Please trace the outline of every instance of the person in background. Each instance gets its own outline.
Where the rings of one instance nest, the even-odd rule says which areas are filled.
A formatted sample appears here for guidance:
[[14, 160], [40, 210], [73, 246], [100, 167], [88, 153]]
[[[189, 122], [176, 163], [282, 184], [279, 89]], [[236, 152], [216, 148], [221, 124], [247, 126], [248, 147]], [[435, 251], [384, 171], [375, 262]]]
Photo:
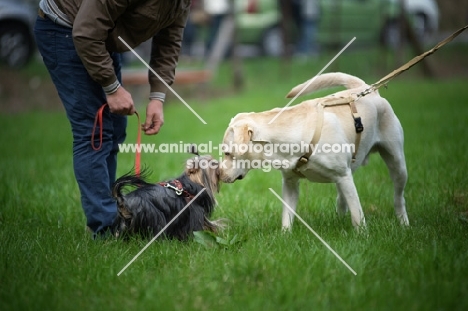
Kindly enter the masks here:
[[[116, 204], [111, 195], [110, 189], [116, 178], [118, 145], [125, 140], [126, 134], [127, 116], [135, 113], [134, 103], [131, 95], [121, 84], [121, 64], [120, 53], [129, 50], [126, 44], [133, 48], [152, 38], [152, 45], [150, 65], [165, 82], [149, 72], [150, 91], [145, 121], [141, 129], [148, 135], [158, 134], [164, 122], [163, 109], [167, 88], [164, 82], [169, 85], [173, 83], [185, 25], [190, 11], [190, 0], [169, 1], [157, 0], [109, 0], [105, 1], [83, 0], [41, 0], [39, 4], [39, 15], [36, 20], [34, 33], [38, 48], [64, 106], [73, 133], [73, 162], [74, 172], [81, 194], [81, 202], [87, 221], [87, 225], [95, 238], [108, 233], [117, 212]], [[99, 141], [91, 142], [94, 119], [98, 110], [106, 102], [108, 106], [103, 115], [103, 128], [102, 147], [97, 151], [93, 149], [92, 144], [99, 145]]]
[[210, 16], [208, 27], [209, 27], [207, 39], [205, 48], [206, 52], [205, 54], [210, 52], [215, 42], [219, 32], [220, 27], [225, 17], [228, 16], [230, 7], [229, 0], [204, 0], [203, 4], [205, 12]]
[[192, 0], [191, 8], [191, 12], [188, 19], [184, 30], [182, 48], [181, 54], [189, 58], [193, 55], [193, 47], [196, 41], [198, 30], [198, 21], [194, 19], [194, 14], [198, 11], [201, 4], [201, 0]]
[[299, 39], [297, 43], [297, 56], [302, 57], [317, 56], [319, 51], [318, 52], [317, 37], [316, 38], [318, 22], [320, 17], [320, 9], [319, 0], [292, 0], [297, 3], [298, 10], [296, 10], [296, 15], [298, 20], [299, 32]]

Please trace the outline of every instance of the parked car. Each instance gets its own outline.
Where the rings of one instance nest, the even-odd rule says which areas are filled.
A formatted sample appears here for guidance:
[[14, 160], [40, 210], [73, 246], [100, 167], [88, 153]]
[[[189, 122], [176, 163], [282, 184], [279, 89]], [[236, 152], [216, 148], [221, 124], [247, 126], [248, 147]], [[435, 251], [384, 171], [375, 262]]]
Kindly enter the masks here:
[[33, 34], [33, 27], [37, 14], [37, 10], [32, 4], [15, 0], [0, 0], [0, 62], [10, 67], [17, 68], [24, 66], [29, 62], [36, 49]]
[[[399, 39], [400, 33], [398, 20], [400, 12], [399, 0], [320, 0], [320, 16], [318, 24], [317, 38], [318, 44], [322, 46], [337, 45], [342, 45], [350, 41], [354, 37], [356, 37], [356, 43], [380, 42], [389, 47], [395, 47]], [[236, 0], [238, 37], [241, 44], [257, 44], [265, 54], [274, 56], [280, 54], [282, 49], [282, 43], [280, 27], [280, 13], [278, 9], [276, 0]], [[422, 38], [438, 30], [439, 11], [435, 0], [405, 0], [406, 6], [406, 11], [410, 17], [410, 21], [417, 35]], [[290, 31], [289, 35], [294, 36], [298, 31]]]

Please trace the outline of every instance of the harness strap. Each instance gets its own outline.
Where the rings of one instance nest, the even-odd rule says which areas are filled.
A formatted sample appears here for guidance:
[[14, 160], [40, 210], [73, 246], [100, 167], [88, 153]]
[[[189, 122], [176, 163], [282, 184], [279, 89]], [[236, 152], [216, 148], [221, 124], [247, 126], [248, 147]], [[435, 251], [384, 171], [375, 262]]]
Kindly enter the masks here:
[[323, 126], [324, 116], [324, 108], [333, 106], [346, 105], [350, 106], [351, 113], [354, 120], [354, 124], [356, 132], [355, 145], [354, 151], [352, 155], [352, 161], [355, 161], [361, 138], [361, 134], [364, 128], [362, 123], [361, 118], [357, 110], [355, 103], [355, 99], [351, 97], [329, 97], [318, 103], [316, 107], [317, 109], [317, 114], [316, 127], [307, 153], [301, 156], [298, 161], [295, 169], [296, 171], [301, 166], [307, 163], [309, 159], [313, 152], [313, 148], [315, 148], [319, 141], [321, 136]]
[[354, 151], [352, 155], [352, 162], [356, 162], [356, 156], [361, 140], [361, 135], [364, 129], [360, 115], [359, 115], [355, 104], [355, 100], [353, 98], [353, 100], [349, 102], [349, 104], [354, 121], [354, 123], [356, 134], [355, 142], [354, 147]]

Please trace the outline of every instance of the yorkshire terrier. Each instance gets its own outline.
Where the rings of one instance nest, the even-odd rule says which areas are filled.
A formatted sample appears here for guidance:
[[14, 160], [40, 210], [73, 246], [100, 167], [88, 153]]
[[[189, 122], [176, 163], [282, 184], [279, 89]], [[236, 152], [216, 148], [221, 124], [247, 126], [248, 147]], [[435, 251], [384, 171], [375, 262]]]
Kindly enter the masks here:
[[[197, 198], [164, 230], [164, 236], [170, 239], [186, 240], [195, 231], [210, 231], [215, 232], [222, 225], [218, 222], [208, 220], [217, 204], [214, 194], [219, 192], [220, 183], [219, 174], [219, 162], [209, 155], [197, 156], [189, 160], [182, 175], [175, 179], [157, 183], [148, 183], [147, 178], [148, 173], [145, 169], [139, 176], [132, 174], [127, 174], [117, 179], [113, 186], [112, 193], [117, 202], [118, 212], [112, 227], [115, 237], [128, 237], [132, 235], [139, 235], [145, 237], [154, 238], [193, 198]], [[127, 186], [135, 189], [125, 194], [122, 192]]]

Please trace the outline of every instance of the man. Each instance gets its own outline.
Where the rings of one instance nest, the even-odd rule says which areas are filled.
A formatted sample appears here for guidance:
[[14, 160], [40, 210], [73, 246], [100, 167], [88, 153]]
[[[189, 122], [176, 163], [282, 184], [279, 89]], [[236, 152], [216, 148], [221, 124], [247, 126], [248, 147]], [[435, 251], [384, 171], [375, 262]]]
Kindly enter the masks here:
[[[175, 0], [171, 1], [157, 0], [41, 0], [39, 13], [35, 27], [36, 42], [63, 104], [70, 122], [73, 136], [73, 162], [75, 175], [81, 194], [81, 201], [88, 225], [94, 237], [107, 233], [116, 213], [116, 205], [110, 194], [110, 187], [115, 180], [117, 161], [118, 145], [125, 140], [127, 116], [135, 113], [134, 103], [130, 94], [121, 84], [120, 52], [129, 50], [119, 37], [133, 48], [152, 37], [152, 45], [150, 65], [169, 86], [173, 82], [184, 29], [189, 12], [190, 0]], [[146, 119], [141, 129], [148, 135], [157, 134], [163, 124], [163, 104], [167, 88], [154, 74], [149, 73], [150, 90], [149, 101], [146, 110]], [[95, 114], [104, 103], [109, 104], [103, 116], [103, 138], [101, 150], [96, 151], [92, 149], [91, 138]]]

